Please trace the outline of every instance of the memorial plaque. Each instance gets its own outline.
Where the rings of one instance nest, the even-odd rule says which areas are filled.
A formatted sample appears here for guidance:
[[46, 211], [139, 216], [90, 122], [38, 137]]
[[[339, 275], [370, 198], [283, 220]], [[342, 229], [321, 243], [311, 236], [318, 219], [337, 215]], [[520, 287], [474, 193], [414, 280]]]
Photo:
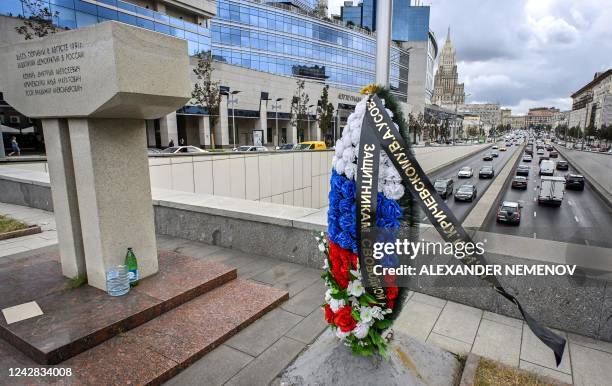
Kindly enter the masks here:
[[43, 39], [38, 39], [4, 47], [2, 51], [2, 82], [8, 103], [26, 116], [37, 118], [58, 118], [81, 117], [154, 119], [167, 114], [170, 106], [175, 110], [183, 106], [190, 97], [191, 85], [188, 72], [176, 71], [189, 65], [186, 41], [150, 31], [115, 22], [106, 22], [81, 29], [57, 33]]

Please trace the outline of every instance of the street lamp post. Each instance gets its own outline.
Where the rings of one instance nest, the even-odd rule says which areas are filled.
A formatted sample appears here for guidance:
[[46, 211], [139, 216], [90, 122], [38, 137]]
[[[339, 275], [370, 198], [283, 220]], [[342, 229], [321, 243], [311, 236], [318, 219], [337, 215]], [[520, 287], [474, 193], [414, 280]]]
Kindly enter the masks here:
[[241, 92], [240, 90], [235, 90], [230, 93], [232, 96], [231, 102], [232, 106], [232, 121], [233, 141], [233, 147], [236, 148], [236, 136], [235, 115], [235, 105], [238, 101], [235, 97], [235, 95]]
[[312, 104], [307, 107], [307, 136], [306, 140], [310, 140], [310, 128], [311, 130], [310, 123], [310, 109], [315, 106]]
[[279, 135], [278, 128], [278, 113], [279, 107], [278, 103], [284, 99], [282, 98], [277, 98], [276, 97], [274, 106], [275, 114], [275, 138], [276, 142], [275, 146], [279, 146], [280, 142], [279, 143], [279, 138], [278, 133]]

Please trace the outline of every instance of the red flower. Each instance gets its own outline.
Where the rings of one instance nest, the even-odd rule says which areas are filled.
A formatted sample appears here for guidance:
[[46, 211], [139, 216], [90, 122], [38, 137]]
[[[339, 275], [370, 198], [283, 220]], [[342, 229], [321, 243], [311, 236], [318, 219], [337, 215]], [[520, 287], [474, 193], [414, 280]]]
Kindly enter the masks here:
[[357, 323], [355, 319], [351, 316], [352, 308], [349, 306], [345, 306], [340, 309], [335, 313], [334, 318], [334, 322], [342, 332], [349, 332], [354, 329]]
[[393, 300], [397, 297], [398, 293], [399, 292], [398, 287], [392, 286], [394, 287], [387, 287], [387, 297], [389, 300]]
[[387, 302], [387, 306], [389, 309], [393, 309], [394, 305], [394, 300], [388, 300]]
[[394, 275], [388, 275], [384, 276], [384, 281], [387, 285], [388, 286], [392, 286], [395, 284], [396, 280], [396, 276]]
[[334, 319], [334, 314], [329, 304], [326, 304], [324, 308], [324, 316], [327, 323], [332, 324]]
[[348, 265], [341, 261], [337, 264], [332, 265], [332, 275], [336, 281], [339, 286], [343, 289], [347, 288], [349, 280], [349, 270]]

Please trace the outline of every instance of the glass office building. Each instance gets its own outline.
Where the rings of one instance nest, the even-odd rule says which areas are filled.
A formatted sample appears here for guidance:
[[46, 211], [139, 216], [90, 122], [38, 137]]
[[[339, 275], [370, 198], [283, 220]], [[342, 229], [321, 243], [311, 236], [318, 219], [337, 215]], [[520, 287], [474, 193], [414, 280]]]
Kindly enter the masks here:
[[[242, 0], [217, 0], [217, 14], [212, 20], [212, 47], [214, 58], [231, 64], [280, 75], [302, 77], [325, 82], [336, 87], [357, 91], [364, 86], [375, 81], [375, 37], [367, 33], [355, 31], [343, 26], [283, 9]], [[390, 85], [401, 100], [407, 100], [407, 75], [408, 53], [394, 45], [391, 49]]]
[[[67, 29], [82, 28], [97, 23], [109, 20], [114, 20], [133, 25], [187, 40], [190, 56], [198, 52], [210, 50], [211, 46], [211, 33], [209, 28], [161, 13], [120, 0], [100, 0], [96, 1], [80, 0], [43, 0], [43, 4], [48, 6], [54, 15], [54, 24]], [[15, 17], [30, 17], [29, 8], [23, 5], [21, 0], [0, 0], [0, 14]]]
[[[280, 75], [306, 78], [327, 83], [335, 87], [356, 91], [375, 81], [375, 37], [365, 32], [358, 32], [340, 25], [259, 1], [255, 2], [243, 0], [217, 0], [217, 15], [210, 20], [212, 29], [120, 0], [46, 0], [53, 13], [57, 13], [53, 23], [68, 29], [82, 28], [92, 24], [109, 20], [114, 20], [130, 24], [187, 40], [190, 55], [211, 49], [215, 59], [230, 64]], [[408, 53], [394, 45], [391, 50], [390, 86], [402, 101], [407, 100]], [[27, 7], [23, 6], [21, 0], [1, 0], [0, 5], [0, 15], [29, 17]], [[301, 1], [315, 4], [314, 0]]]
[[[428, 41], [430, 8], [429, 6], [411, 6], [411, 0], [393, 0], [393, 5], [392, 40], [399, 41]], [[356, 25], [374, 31], [376, 30], [376, 6], [377, 0], [363, 0], [360, 4], [353, 6], [342, 6], [341, 13], [342, 20], [346, 22], [351, 21]]]

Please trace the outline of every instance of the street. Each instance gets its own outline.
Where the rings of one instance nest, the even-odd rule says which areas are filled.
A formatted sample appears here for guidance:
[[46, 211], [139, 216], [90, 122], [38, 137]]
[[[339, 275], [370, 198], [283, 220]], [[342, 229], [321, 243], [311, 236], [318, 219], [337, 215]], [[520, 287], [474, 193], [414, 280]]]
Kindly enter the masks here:
[[[544, 206], [537, 203], [537, 189], [540, 180], [539, 175], [538, 156], [534, 154], [534, 160], [530, 163], [520, 163], [530, 166], [527, 190], [512, 189], [509, 184], [503, 199], [507, 201], [516, 201], [522, 204], [521, 221], [519, 226], [497, 223], [493, 212], [497, 210], [497, 206], [492, 207], [489, 218], [483, 230], [491, 232], [580, 244], [607, 247], [611, 247], [610, 229], [612, 229], [612, 211], [587, 183], [583, 191], [566, 190], [561, 207]], [[555, 170], [555, 176], [563, 176], [569, 173], [578, 173], [570, 166], [568, 171]], [[556, 163], [564, 159], [560, 154], [559, 157], [550, 159]], [[548, 156], [549, 152], [545, 150], [545, 155]]]

